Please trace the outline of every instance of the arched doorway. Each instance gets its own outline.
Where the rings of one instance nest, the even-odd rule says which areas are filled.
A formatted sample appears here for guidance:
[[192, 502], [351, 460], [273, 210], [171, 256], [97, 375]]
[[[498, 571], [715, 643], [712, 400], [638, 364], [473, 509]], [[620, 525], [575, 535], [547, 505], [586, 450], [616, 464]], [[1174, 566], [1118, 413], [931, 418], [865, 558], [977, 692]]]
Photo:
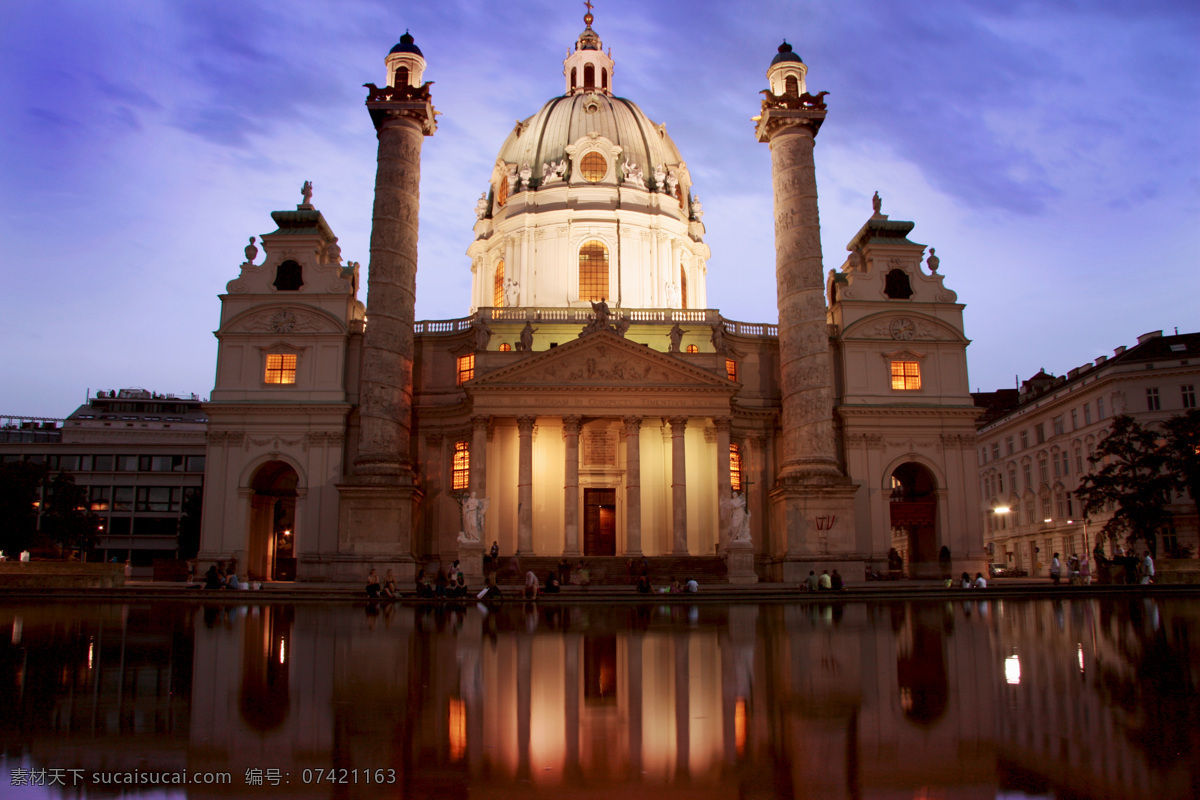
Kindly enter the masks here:
[[295, 520], [298, 474], [291, 466], [281, 461], [268, 461], [257, 470], [251, 482], [251, 521], [247, 555], [247, 577], [251, 580], [294, 580], [296, 568], [295, 549]]
[[905, 555], [909, 577], [939, 577], [939, 572], [936, 524], [937, 512], [936, 482], [931, 472], [919, 463], [907, 462], [898, 466], [891, 475], [890, 524], [893, 534], [894, 547]]

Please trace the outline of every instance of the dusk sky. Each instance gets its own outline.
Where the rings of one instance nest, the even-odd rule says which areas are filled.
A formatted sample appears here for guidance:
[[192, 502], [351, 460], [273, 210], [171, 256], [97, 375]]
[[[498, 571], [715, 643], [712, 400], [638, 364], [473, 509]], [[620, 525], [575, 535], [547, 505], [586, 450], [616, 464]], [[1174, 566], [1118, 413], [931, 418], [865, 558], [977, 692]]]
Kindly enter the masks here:
[[[825, 269], [839, 267], [878, 190], [885, 214], [917, 224], [910, 239], [936, 247], [946, 284], [965, 305], [971, 390], [1011, 387], [1040, 368], [1060, 375], [1150, 331], [1200, 331], [1200, 5], [1193, 0], [838, 0], [748, 0], [744, 2], [596, 0], [594, 27], [615, 60], [613, 89], [667, 127], [689, 167], [706, 213], [709, 303], [731, 320], [776, 321], [770, 151], [753, 136], [767, 66], [785, 37], [807, 64], [809, 91], [827, 90], [829, 111], [815, 147]], [[407, 27], [426, 57], [440, 129], [423, 145], [417, 319], [452, 319], [468, 314], [473, 209], [506, 134], [563, 89], [562, 60], [583, 27], [584, 6], [574, 0], [340, 0], [336, 2], [7, 0], [0, 36], [0, 413], [62, 418], [84, 401], [87, 390], [131, 388], [207, 397], [213, 387], [221, 292], [238, 274], [248, 236], [273, 231], [270, 210], [294, 208], [306, 179], [346, 258], [367, 265], [376, 145], [362, 83], [385, 83], [384, 57]]]

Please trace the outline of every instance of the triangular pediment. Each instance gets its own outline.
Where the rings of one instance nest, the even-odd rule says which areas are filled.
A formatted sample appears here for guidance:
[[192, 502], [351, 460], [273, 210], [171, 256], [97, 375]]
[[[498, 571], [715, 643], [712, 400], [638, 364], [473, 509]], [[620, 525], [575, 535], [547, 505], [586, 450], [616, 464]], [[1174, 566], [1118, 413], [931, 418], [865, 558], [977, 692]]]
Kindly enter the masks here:
[[737, 384], [692, 365], [670, 354], [665, 354], [607, 331], [598, 331], [478, 377], [466, 384], [469, 393], [504, 388], [552, 388], [557, 389], [606, 388], [670, 390], [674, 388], [691, 390], [721, 390], [731, 394], [737, 390]]

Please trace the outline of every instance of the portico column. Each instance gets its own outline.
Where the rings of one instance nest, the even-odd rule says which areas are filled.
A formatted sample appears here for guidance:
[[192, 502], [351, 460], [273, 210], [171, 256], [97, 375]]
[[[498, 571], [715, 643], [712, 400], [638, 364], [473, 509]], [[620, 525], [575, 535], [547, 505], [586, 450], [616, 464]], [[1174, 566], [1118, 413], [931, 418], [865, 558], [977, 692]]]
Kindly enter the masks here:
[[517, 540], [517, 555], [532, 555], [532, 436], [536, 418], [532, 416], [517, 417], [519, 437]]
[[641, 527], [640, 464], [640, 434], [642, 418], [638, 416], [623, 417], [623, 429], [626, 447], [626, 554], [632, 556], [642, 556]]
[[729, 528], [731, 516], [731, 509], [729, 503], [731, 495], [730, 448], [730, 435], [731, 419], [727, 417], [719, 417], [713, 419], [716, 432], [717, 461], [716, 465], [718, 512], [718, 553], [724, 553], [728, 545], [730, 533]]
[[[469, 480], [470, 491], [476, 493], [477, 498], [482, 499], [486, 497], [486, 467], [487, 429], [489, 417], [482, 415], [471, 416], [472, 436], [470, 447]], [[479, 535], [483, 536], [485, 532], [481, 531]]]
[[563, 436], [565, 444], [564, 487], [564, 535], [563, 556], [576, 557], [580, 556], [578, 515], [579, 509], [579, 456], [578, 447], [581, 416], [563, 416]]
[[672, 438], [672, 485], [673, 555], [688, 555], [687, 528], [687, 488], [685, 446], [684, 436], [687, 423], [687, 417], [678, 416], [669, 418]]

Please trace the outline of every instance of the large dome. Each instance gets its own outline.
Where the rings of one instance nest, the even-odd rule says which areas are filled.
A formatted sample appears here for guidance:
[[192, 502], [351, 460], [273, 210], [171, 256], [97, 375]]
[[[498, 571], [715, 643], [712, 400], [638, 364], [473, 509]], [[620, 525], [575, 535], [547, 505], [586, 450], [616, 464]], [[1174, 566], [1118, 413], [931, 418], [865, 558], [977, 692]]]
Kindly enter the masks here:
[[535, 176], [541, 178], [542, 164], [566, 158], [566, 147], [594, 133], [606, 138], [621, 149], [620, 162], [637, 164], [649, 177], [656, 165], [678, 165], [682, 160], [680, 153], [663, 126], [652, 122], [636, 104], [624, 98], [607, 96], [599, 92], [556, 97], [547, 102], [540, 111], [517, 125], [503, 143], [498, 158], [507, 163], [531, 166]]

